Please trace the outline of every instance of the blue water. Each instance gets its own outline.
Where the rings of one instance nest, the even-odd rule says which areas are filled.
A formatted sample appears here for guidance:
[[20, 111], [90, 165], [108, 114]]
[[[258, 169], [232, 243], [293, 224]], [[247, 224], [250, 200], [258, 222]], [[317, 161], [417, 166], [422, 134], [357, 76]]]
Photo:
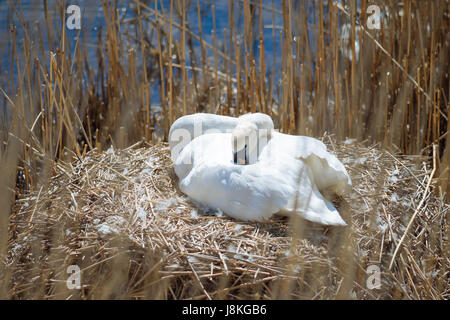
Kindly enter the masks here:
[[[54, 51], [53, 43], [49, 43], [46, 31], [43, 0], [21, 0], [21, 9], [16, 1], [6, 0], [0, 0], [0, 33], [4, 35], [0, 40], [0, 85], [6, 88], [11, 70], [11, 40], [10, 25], [16, 25], [16, 40], [19, 50], [19, 62], [21, 59], [20, 52], [25, 35], [19, 19], [23, 11], [23, 19], [29, 36], [35, 44], [40, 59], [45, 59], [49, 62], [49, 51]], [[70, 50], [67, 54], [73, 54], [77, 38], [79, 35], [81, 44], [88, 47], [88, 58], [90, 66], [94, 66], [98, 63], [96, 50], [99, 34], [104, 38], [105, 21], [101, 1], [91, 0], [66, 0], [64, 9], [71, 5], [78, 5], [82, 11], [81, 31], [66, 29]], [[274, 72], [275, 79], [280, 80], [281, 64], [280, 31], [283, 25], [282, 15], [276, 13], [273, 20], [271, 11], [263, 9], [264, 41], [267, 72]], [[212, 10], [214, 5], [218, 43], [218, 47], [222, 48], [225, 29], [229, 38], [228, 1], [200, 1], [203, 39], [210, 44], [214, 45]], [[134, 0], [119, 0], [115, 1], [124, 29], [130, 25], [126, 21], [135, 16], [132, 9], [136, 7]], [[243, 1], [234, 0], [235, 18], [235, 31], [237, 40], [242, 41], [244, 32]], [[60, 29], [61, 19], [58, 11], [62, 2], [55, 0], [48, 0], [48, 14], [52, 21], [52, 28], [53, 33]], [[194, 33], [198, 34], [198, 22], [196, 1], [191, 1], [191, 5], [187, 13], [187, 24]], [[151, 34], [156, 46], [156, 32], [152, 32], [153, 26], [144, 20], [143, 29], [150, 39]], [[159, 88], [152, 86], [152, 103], [159, 103]], [[195, 54], [199, 64], [201, 56], [199, 42], [193, 38]], [[254, 28], [255, 39], [259, 33], [259, 11], [257, 7]], [[165, 14], [169, 18], [170, 0], [163, 0], [162, 3]], [[258, 41], [254, 41], [253, 51], [257, 65], [259, 57]], [[281, 12], [281, 1], [273, 1], [274, 8]], [[314, 24], [315, 18], [313, 14], [308, 14], [308, 25]], [[136, 46], [135, 42], [131, 42], [124, 45], [124, 51]], [[180, 36], [178, 28], [173, 28], [173, 37], [178, 40]], [[311, 45], [314, 51], [314, 34], [309, 29]], [[155, 5], [154, 0], [142, 2], [153, 9]], [[313, 1], [307, 3], [307, 11], [312, 13]], [[272, 50], [275, 46], [276, 54], [275, 66], [273, 63]], [[262, 2], [265, 6], [272, 7], [272, 0]], [[131, 34], [138, 35], [138, 31], [129, 28]], [[275, 43], [273, 39], [272, 26], [275, 26]], [[13, 77], [17, 77], [17, 69], [13, 67]], [[208, 55], [211, 60], [214, 54], [208, 49]], [[187, 54], [187, 65], [191, 63], [189, 54]], [[159, 2], [158, 9], [161, 13], [163, 9]], [[41, 42], [45, 53], [40, 52]], [[210, 60], [209, 66], [214, 66], [214, 61]], [[42, 41], [39, 36], [40, 29], [43, 36]], [[224, 65], [222, 59], [219, 62], [219, 66]], [[142, 9], [143, 15], [148, 11]], [[174, 17], [177, 17], [175, 10], [174, 5]], [[59, 37], [55, 33], [52, 38]], [[226, 44], [228, 49], [229, 45], [228, 39]]]

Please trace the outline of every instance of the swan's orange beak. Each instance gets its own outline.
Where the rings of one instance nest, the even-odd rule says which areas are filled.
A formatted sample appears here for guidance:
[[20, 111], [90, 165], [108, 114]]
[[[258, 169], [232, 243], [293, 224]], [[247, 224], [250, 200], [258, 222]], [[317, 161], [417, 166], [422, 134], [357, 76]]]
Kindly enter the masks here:
[[238, 151], [234, 152], [233, 153], [233, 160], [235, 164], [245, 165], [249, 164], [248, 160], [247, 149], [247, 145], [245, 145], [245, 147]]

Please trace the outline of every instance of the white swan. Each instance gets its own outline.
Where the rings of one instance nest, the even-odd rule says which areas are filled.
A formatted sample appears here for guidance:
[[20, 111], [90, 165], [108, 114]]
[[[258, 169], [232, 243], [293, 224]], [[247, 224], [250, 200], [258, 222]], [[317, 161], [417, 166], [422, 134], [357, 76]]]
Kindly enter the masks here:
[[[305, 136], [297, 136], [280, 133], [274, 130], [273, 122], [270, 116], [261, 113], [247, 114], [243, 115], [238, 118], [203, 113], [199, 113], [181, 117], [174, 122], [170, 129], [169, 136], [169, 143], [172, 159], [175, 162], [182, 149], [195, 138], [203, 134], [233, 132], [233, 151], [236, 157], [235, 162], [245, 163], [245, 156], [247, 156], [248, 164], [254, 164], [258, 158], [276, 155], [287, 154], [296, 159], [301, 159], [310, 167], [315, 183], [320, 191], [334, 193], [341, 195], [348, 193], [351, 189], [351, 179], [342, 163], [332, 154], [328, 152], [325, 145], [317, 139]], [[181, 170], [190, 170], [193, 166], [183, 162]], [[245, 149], [245, 139], [252, 140], [246, 145], [253, 150]], [[244, 139], [235, 139], [240, 136]]]
[[346, 225], [332, 204], [321, 195], [318, 189], [344, 195], [351, 187], [351, 180], [345, 168], [337, 158], [326, 150], [325, 144], [311, 137], [286, 135], [273, 130], [273, 122], [269, 116], [262, 114], [249, 114], [236, 118], [204, 114], [197, 114], [179, 118], [170, 129], [169, 141], [176, 174], [180, 180], [180, 189], [191, 198], [203, 204], [220, 209], [232, 217], [248, 220], [260, 220], [268, 217], [276, 212], [296, 212], [308, 220], [329, 225]]
[[347, 225], [333, 205], [321, 195], [314, 182], [311, 170], [303, 161], [295, 159], [287, 154], [277, 155], [275, 163], [272, 155], [268, 155], [259, 159], [256, 163], [247, 165], [235, 164], [232, 153], [232, 133], [212, 133], [207, 135], [201, 135], [185, 146], [174, 163], [175, 171], [180, 180], [179, 184], [181, 191], [197, 202], [207, 206], [220, 209], [228, 215], [242, 220], [257, 221], [266, 219], [277, 212], [298, 214], [308, 220], [327, 225]]

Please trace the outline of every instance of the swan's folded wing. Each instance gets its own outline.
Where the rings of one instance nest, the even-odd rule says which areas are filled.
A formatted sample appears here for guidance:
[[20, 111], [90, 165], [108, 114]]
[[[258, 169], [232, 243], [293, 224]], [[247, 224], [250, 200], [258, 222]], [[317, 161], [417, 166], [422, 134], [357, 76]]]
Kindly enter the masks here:
[[186, 177], [180, 183], [180, 189], [192, 199], [210, 207], [220, 209], [228, 215], [234, 218], [249, 221], [260, 221], [268, 218], [287, 204], [287, 199], [293, 193], [289, 186], [285, 184], [268, 170], [260, 170], [256, 169], [252, 166], [238, 166], [215, 162], [205, 162], [194, 167]]
[[198, 136], [184, 147], [174, 161], [174, 169], [176, 174], [180, 180], [184, 179], [194, 167], [196, 167], [205, 162], [224, 163], [228, 163], [232, 161], [231, 134], [227, 133], [210, 133], [212, 134]]
[[313, 178], [312, 170], [301, 160], [292, 159], [292, 157], [280, 156], [278, 164], [266, 164], [278, 169], [277, 177], [281, 179], [285, 185], [289, 185], [291, 189], [288, 201], [282, 208], [282, 212], [288, 212], [297, 214], [307, 220], [326, 225], [345, 226], [346, 224], [339, 214], [337, 210], [330, 201], [326, 200], [319, 191]]
[[346, 225], [345, 221], [341, 217], [339, 213], [332, 203], [323, 197], [312, 182], [311, 188], [307, 186], [307, 181], [303, 180], [299, 185], [299, 189], [293, 199], [283, 210], [289, 212], [298, 214], [305, 219], [313, 222], [325, 225], [342, 226]]
[[349, 175], [343, 164], [338, 160], [336, 156], [329, 152], [324, 144], [320, 141], [314, 138], [303, 136], [295, 136], [274, 132], [272, 138], [262, 152], [260, 158], [267, 158], [275, 161], [282, 155], [286, 154], [297, 159], [301, 159], [311, 168], [313, 177], [319, 190], [330, 190], [340, 195], [345, 194], [351, 190], [351, 180]]
[[[280, 209], [286, 202], [286, 197], [278, 190], [273, 188], [274, 181], [269, 178], [277, 176], [269, 172], [273, 169], [266, 170], [259, 165], [260, 169], [255, 168], [256, 166], [241, 166], [232, 164], [231, 134], [223, 133], [219, 134], [210, 134], [197, 137], [184, 148], [174, 163], [175, 172], [180, 180], [179, 184], [180, 190], [192, 199], [207, 206], [220, 209], [232, 217], [244, 220], [261, 220], [269, 217]], [[285, 185], [280, 189], [285, 190]]]
[[311, 168], [317, 187], [321, 190], [326, 190], [331, 191], [339, 195], [344, 195], [351, 191], [352, 185], [351, 179], [343, 164], [332, 154], [328, 152], [317, 152], [304, 159], [305, 163]]

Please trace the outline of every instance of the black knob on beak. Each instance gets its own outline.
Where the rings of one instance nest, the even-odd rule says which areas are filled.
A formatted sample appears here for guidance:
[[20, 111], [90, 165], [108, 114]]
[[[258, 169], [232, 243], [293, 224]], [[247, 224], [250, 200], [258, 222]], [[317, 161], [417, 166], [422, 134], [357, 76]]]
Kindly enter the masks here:
[[236, 152], [233, 152], [233, 160], [235, 164], [238, 164], [245, 165], [249, 164], [249, 158], [247, 144], [242, 149]]

